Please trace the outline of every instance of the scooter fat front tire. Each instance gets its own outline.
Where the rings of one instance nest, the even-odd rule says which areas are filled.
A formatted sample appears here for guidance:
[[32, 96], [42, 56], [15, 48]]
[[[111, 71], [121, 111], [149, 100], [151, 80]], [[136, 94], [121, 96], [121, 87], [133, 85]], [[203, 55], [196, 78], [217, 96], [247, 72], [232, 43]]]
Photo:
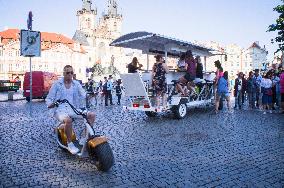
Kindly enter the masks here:
[[108, 142], [105, 142], [99, 145], [94, 148], [90, 148], [91, 151], [90, 152], [93, 158], [96, 162], [95, 164], [98, 169], [98, 170], [106, 172], [107, 171], [113, 166], [114, 162], [114, 158], [112, 150]]

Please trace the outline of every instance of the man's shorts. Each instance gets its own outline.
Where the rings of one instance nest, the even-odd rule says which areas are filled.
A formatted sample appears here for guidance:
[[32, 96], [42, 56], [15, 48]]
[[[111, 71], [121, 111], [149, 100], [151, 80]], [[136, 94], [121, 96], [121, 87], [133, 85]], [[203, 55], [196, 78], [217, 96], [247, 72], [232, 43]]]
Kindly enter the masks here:
[[[67, 106], [64, 108], [58, 108], [55, 113], [55, 117], [58, 121], [63, 122], [65, 118], [71, 117], [69, 118], [73, 119], [80, 119], [84, 118], [80, 115], [75, 114], [75, 112], [70, 108], [72, 107]], [[81, 109], [79, 110], [83, 110], [85, 109]]]
[[184, 77], [187, 81], [187, 82], [195, 80], [195, 77], [192, 76], [188, 73], [187, 72], [184, 76]]

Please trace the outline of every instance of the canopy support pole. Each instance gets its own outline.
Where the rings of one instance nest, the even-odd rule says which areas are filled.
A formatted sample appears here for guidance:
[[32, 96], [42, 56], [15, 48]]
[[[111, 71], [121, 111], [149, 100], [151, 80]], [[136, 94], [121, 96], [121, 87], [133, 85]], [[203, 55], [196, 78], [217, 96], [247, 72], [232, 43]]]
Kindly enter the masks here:
[[146, 72], [149, 72], [149, 53], [147, 53], [147, 68]]
[[206, 73], [206, 56], [204, 56], [204, 70]]

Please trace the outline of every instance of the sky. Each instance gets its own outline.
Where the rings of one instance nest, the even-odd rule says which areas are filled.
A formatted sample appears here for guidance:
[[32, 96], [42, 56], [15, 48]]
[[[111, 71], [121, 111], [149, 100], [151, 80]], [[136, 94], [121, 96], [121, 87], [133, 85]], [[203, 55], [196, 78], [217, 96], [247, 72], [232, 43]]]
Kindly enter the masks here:
[[[203, 42], [210, 41], [216, 41], [222, 45], [235, 44], [247, 49], [254, 41], [258, 41], [261, 47], [265, 46], [269, 53], [268, 60], [272, 60], [273, 54], [277, 48], [277, 44], [271, 44], [271, 39], [277, 36], [277, 32], [266, 32], [269, 25], [275, 22], [279, 15], [272, 9], [282, 2], [280, 0], [117, 0], [119, 11], [123, 16], [122, 34], [139, 31], [145, 31], [152, 32], [187, 41], [199, 41]], [[7, 28], [27, 29], [26, 22], [29, 10], [33, 12], [33, 30], [45, 32], [51, 32], [63, 34], [72, 38], [77, 28], [77, 22], [76, 11], [82, 8], [82, 0], [0, 0], [0, 32]], [[102, 13], [107, 10], [107, 0], [93, 0], [93, 6], [96, 5], [98, 12], [98, 17], [101, 17]]]

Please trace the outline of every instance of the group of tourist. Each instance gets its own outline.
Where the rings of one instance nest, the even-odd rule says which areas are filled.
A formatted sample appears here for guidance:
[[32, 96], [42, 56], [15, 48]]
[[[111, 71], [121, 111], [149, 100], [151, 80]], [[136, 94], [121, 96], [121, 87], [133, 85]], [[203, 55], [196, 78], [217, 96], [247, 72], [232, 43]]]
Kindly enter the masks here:
[[279, 65], [278, 69], [272, 69], [266, 72], [260, 73], [259, 68], [254, 71], [250, 71], [247, 78], [241, 71], [235, 81], [234, 93], [235, 99], [235, 108], [243, 109], [242, 108], [247, 98], [250, 110], [257, 108], [263, 110], [264, 115], [268, 112], [272, 114], [273, 110], [282, 109], [282, 113], [284, 113], [284, 72], [283, 68]]
[[96, 83], [93, 79], [89, 79], [87, 83], [85, 84], [85, 88], [87, 92], [88, 95], [87, 100], [87, 107], [91, 107], [93, 105], [98, 105], [98, 104], [102, 105], [104, 101], [105, 106], [114, 105], [113, 100], [113, 95], [114, 91], [117, 98], [117, 105], [121, 105], [121, 98], [123, 89], [121, 79], [114, 81], [112, 75], [109, 75], [109, 77], [104, 77], [104, 81], [100, 80], [100, 81]]

